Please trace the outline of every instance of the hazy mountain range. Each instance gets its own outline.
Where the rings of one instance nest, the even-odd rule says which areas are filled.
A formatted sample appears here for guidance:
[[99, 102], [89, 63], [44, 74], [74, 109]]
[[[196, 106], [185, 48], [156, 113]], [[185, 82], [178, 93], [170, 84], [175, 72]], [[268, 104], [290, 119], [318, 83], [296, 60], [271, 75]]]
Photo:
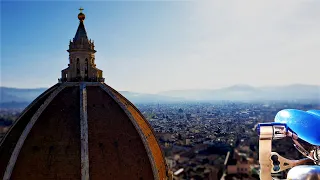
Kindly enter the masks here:
[[[320, 101], [320, 85], [313, 85], [293, 84], [295, 85], [267, 87], [254, 87], [247, 85], [236, 85], [229, 87], [217, 89], [205, 89], [183, 90], [166, 91], [155, 94], [138, 93], [126, 91], [120, 91], [121, 94], [134, 103], [151, 103], [158, 102], [162, 103], [167, 102], [196, 101], [225, 101], [223, 100], [232, 101], [269, 101], [275, 100], [280, 101], [307, 100]], [[25, 106], [47, 89], [48, 88], [24, 89], [12, 88], [4, 87], [0, 87], [0, 107], [8, 107]]]
[[279, 101], [283, 100], [287, 101], [298, 100], [316, 100], [316, 99], [320, 101], [320, 85], [311, 85], [293, 84], [295, 85], [281, 86], [259, 87], [255, 87], [247, 85], [236, 85], [229, 87], [211, 90], [181, 90], [169, 91], [158, 93], [165, 96], [176, 97], [183, 97], [192, 100], [210, 101], [217, 100], [243, 101], [252, 101], [279, 100]]

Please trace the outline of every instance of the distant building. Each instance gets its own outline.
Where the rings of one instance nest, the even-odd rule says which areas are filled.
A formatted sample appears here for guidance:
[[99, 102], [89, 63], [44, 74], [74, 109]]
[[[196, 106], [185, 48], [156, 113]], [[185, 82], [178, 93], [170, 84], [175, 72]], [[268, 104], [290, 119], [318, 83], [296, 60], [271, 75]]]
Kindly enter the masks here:
[[240, 174], [251, 175], [253, 169], [255, 165], [253, 162], [252, 158], [247, 157], [247, 154], [239, 152], [238, 149], [235, 149], [233, 154], [233, 158], [232, 156], [229, 156], [229, 158], [227, 161], [227, 167], [226, 171], [228, 175], [236, 174]]
[[3, 134], [7, 132], [9, 128], [8, 126], [1, 126], [0, 124], [0, 134]]
[[190, 145], [191, 141], [190, 139], [186, 138], [184, 141], [185, 145]]
[[167, 163], [169, 169], [171, 169], [175, 167], [176, 165], [176, 161], [174, 159], [170, 158], [164, 158], [166, 159], [166, 163]]
[[4, 180], [37, 180], [50, 179], [89, 180], [110, 179], [133, 180], [165, 180], [169, 178], [165, 160], [153, 130], [147, 121], [134, 105], [111, 87], [103, 83], [102, 71], [96, 68], [94, 43], [88, 39], [84, 24], [85, 16], [81, 11], [78, 16], [80, 22], [75, 36], [69, 46], [69, 61], [68, 68], [62, 70], [62, 76], [58, 83], [47, 90], [30, 104], [16, 121], [5, 138], [0, 143], [0, 177]]

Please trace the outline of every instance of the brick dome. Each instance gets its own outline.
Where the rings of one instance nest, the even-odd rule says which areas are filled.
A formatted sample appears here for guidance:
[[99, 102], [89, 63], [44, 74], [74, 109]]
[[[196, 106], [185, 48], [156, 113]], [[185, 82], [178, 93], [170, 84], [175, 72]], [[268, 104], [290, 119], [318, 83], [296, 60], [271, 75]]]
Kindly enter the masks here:
[[90, 179], [94, 180], [105, 179], [146, 180], [157, 179], [162, 180], [167, 178], [167, 171], [164, 158], [152, 128], [135, 106], [115, 90], [102, 82], [66, 82], [56, 84], [43, 93], [24, 110], [1, 143], [0, 150], [0, 176], [4, 179], [22, 180], [53, 179]]

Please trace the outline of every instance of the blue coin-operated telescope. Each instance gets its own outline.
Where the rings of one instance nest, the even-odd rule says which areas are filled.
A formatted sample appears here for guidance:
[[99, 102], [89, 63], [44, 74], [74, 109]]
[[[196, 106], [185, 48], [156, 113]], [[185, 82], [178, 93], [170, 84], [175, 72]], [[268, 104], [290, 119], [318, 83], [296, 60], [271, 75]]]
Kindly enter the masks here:
[[[292, 109], [284, 109], [286, 110], [279, 111], [275, 117], [275, 122], [269, 123], [260, 123], [257, 128], [259, 136], [259, 152], [260, 174], [260, 180], [272, 180], [272, 173], [277, 173], [287, 169], [291, 168], [286, 179], [320, 179], [320, 110], [316, 110], [304, 111]], [[275, 152], [271, 152], [272, 146], [272, 140], [281, 139], [287, 137], [291, 137], [296, 149], [306, 157], [305, 159], [297, 160], [290, 160], [283, 157]], [[310, 144], [311, 148], [306, 148], [298, 142], [300, 139]], [[308, 162], [312, 162], [316, 165], [303, 165]]]

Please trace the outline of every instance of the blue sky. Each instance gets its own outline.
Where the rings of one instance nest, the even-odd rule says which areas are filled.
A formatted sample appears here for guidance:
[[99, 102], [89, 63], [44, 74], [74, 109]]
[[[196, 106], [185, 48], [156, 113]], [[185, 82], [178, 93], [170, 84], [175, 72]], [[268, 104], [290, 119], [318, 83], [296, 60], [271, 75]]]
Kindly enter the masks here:
[[128, 1], [124, 2], [114, 1], [81, 2], [71, 1], [67, 2], [61, 1], [1, 1], [1, 86], [26, 88], [41, 87], [49, 87], [55, 84], [60, 76], [61, 70], [67, 67], [68, 59], [67, 51], [69, 40], [73, 38], [79, 22], [77, 16], [81, 5], [86, 15], [85, 26], [89, 37], [96, 43], [96, 66], [102, 70], [107, 83], [118, 90], [155, 93], [161, 91], [179, 89], [207, 89], [223, 87], [236, 84], [247, 84], [255, 86], [284, 85], [296, 83], [319, 84], [320, 46], [320, 2], [311, 0], [298, 1], [254, 1], [246, 0], [240, 1], [203, 1], [199, 2], [175, 1]]

